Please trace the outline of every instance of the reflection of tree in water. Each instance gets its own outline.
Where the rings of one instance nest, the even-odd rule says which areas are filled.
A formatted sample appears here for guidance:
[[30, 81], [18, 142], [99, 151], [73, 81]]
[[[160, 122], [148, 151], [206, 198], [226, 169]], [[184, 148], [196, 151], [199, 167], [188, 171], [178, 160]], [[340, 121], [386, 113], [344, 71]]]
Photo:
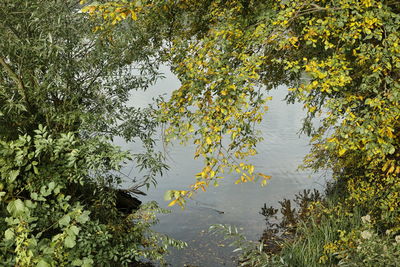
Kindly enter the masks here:
[[268, 207], [265, 203], [261, 210], [260, 215], [265, 216], [266, 228], [261, 236], [260, 240], [264, 245], [263, 251], [269, 254], [275, 254], [281, 251], [283, 243], [293, 239], [299, 222], [305, 222], [308, 215], [309, 207], [312, 202], [320, 201], [322, 200], [322, 196], [318, 190], [314, 189], [312, 192], [308, 189], [301, 192], [296, 195], [294, 201], [295, 207], [292, 208], [292, 201], [287, 199], [279, 200], [280, 210], [280, 214], [278, 214], [279, 209], [277, 209], [272, 206]]

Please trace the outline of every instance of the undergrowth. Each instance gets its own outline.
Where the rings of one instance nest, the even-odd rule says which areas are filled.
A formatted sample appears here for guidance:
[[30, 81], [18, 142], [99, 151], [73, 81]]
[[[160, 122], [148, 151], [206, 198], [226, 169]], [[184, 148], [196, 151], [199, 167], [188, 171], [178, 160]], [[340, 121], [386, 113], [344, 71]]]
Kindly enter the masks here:
[[297, 195], [293, 201], [285, 199], [280, 202], [280, 209], [264, 205], [260, 213], [265, 216], [266, 228], [259, 242], [248, 241], [235, 227], [224, 225], [214, 225], [211, 230], [224, 234], [225, 238], [234, 240], [231, 245], [237, 247], [236, 251], [240, 252], [238, 266], [308, 266], [399, 266], [400, 258], [400, 237], [399, 232], [389, 230], [382, 232], [382, 228], [379, 224], [379, 218], [374, 218], [368, 214], [368, 209], [356, 206], [351, 208], [344, 204], [347, 197], [343, 184], [336, 182], [328, 184], [324, 197], [317, 191], [305, 190]]

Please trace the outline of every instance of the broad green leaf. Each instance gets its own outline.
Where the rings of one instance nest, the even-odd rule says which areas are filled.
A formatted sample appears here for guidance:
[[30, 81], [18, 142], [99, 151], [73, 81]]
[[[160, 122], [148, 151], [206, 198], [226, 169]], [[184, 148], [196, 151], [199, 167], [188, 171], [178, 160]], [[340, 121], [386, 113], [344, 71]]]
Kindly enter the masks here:
[[64, 215], [59, 221], [59, 225], [61, 226], [65, 226], [69, 225], [69, 224], [71, 220], [70, 215], [68, 214]]
[[171, 200], [172, 198], [172, 194], [173, 194], [172, 190], [169, 190], [165, 192], [164, 196], [164, 200], [167, 201]]
[[73, 248], [76, 244], [75, 238], [71, 237], [72, 236], [67, 236], [64, 241], [64, 243], [65, 247], [69, 248]]
[[82, 266], [83, 262], [81, 259], [76, 259], [74, 260], [73, 260], [71, 264], [74, 266]]
[[83, 262], [82, 267], [92, 267], [94, 265], [94, 261], [92, 259], [88, 258], [84, 258]]
[[22, 214], [23, 214], [25, 207], [23, 201], [19, 199], [18, 199], [11, 201], [7, 206], [7, 210], [12, 216], [16, 217], [21, 215]]
[[34, 200], [37, 200], [38, 198], [38, 194], [36, 192], [32, 192], [31, 194], [31, 198]]
[[73, 224], [70, 228], [75, 235], [78, 235], [80, 230], [77, 226], [74, 225]]
[[36, 266], [37, 267], [50, 267], [51, 265], [47, 263], [48, 262], [43, 259], [41, 259]]
[[40, 189], [40, 192], [42, 196], [46, 197], [50, 195], [51, 194], [51, 190], [47, 190], [47, 187], [46, 186], [42, 186]]
[[5, 238], [6, 240], [10, 240], [14, 238], [15, 234], [14, 235], [14, 230], [10, 228], [6, 230], [5, 233]]
[[25, 200], [24, 203], [26, 207], [31, 209], [35, 208], [36, 204], [35, 206], [35, 203], [28, 199], [29, 200]]
[[51, 191], [55, 188], [56, 185], [55, 182], [50, 182], [48, 185], [48, 190]]
[[8, 182], [11, 183], [13, 183], [19, 174], [21, 172], [18, 170], [12, 170], [11, 172], [10, 170]]
[[88, 211], [83, 211], [82, 214], [79, 215], [76, 219], [76, 221], [82, 224], [86, 223], [89, 219], [89, 216], [90, 212]]

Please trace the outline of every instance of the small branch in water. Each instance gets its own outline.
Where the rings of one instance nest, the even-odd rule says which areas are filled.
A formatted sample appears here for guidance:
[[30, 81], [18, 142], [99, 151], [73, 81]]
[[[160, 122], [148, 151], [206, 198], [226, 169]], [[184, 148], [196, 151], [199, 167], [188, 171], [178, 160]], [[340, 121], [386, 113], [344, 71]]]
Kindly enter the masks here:
[[146, 195], [144, 196], [148, 195], [142, 191], [137, 188], [139, 188], [147, 184], [144, 182], [139, 184], [134, 185], [131, 187], [127, 189], [119, 189], [120, 191], [130, 193], [142, 195]]

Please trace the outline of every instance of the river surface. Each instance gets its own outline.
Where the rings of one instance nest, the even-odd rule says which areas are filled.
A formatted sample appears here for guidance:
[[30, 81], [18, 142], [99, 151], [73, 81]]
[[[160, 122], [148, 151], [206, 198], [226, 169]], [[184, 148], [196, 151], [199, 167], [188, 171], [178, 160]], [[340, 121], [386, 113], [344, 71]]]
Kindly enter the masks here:
[[[225, 176], [219, 187], [211, 187], [205, 192], [198, 193], [193, 200], [189, 200], [184, 210], [177, 206], [167, 208], [168, 202], [164, 202], [164, 194], [167, 190], [176, 189], [186, 190], [194, 181], [194, 176], [202, 169], [202, 160], [193, 160], [194, 145], [172, 145], [166, 148], [167, 162], [171, 169], [164, 176], [159, 178], [157, 188], [151, 187], [147, 193], [147, 197], [139, 197], [143, 201], [156, 200], [162, 208], [171, 209], [171, 213], [159, 216], [160, 221], [153, 229], [168, 235], [173, 238], [185, 241], [189, 245], [187, 249], [172, 252], [167, 258], [169, 264], [174, 267], [187, 266], [216, 267], [221, 266], [236, 266], [234, 248], [227, 246], [228, 243], [223, 241], [223, 237], [209, 234], [208, 229], [211, 224], [227, 224], [237, 226], [249, 240], [258, 240], [263, 232], [265, 223], [263, 216], [259, 214], [264, 203], [278, 207], [278, 202], [284, 198], [292, 198], [299, 190], [316, 188], [322, 189], [327, 178], [323, 173], [315, 174], [309, 172], [296, 170], [309, 150], [309, 138], [298, 134], [304, 113], [300, 104], [288, 104], [283, 100], [287, 92], [286, 88], [282, 87], [269, 93], [274, 99], [268, 103], [269, 108], [259, 128], [263, 132], [264, 141], [257, 145], [258, 155], [251, 159], [257, 171], [273, 176], [266, 187], [262, 187], [257, 183], [233, 184], [237, 178], [234, 174]], [[162, 70], [166, 77], [145, 92], [136, 92], [132, 94], [130, 104], [137, 107], [143, 107], [152, 102], [152, 98], [161, 94], [170, 95], [173, 90], [179, 88], [179, 82], [165, 66]], [[127, 144], [118, 139], [116, 143], [126, 149], [130, 150], [134, 153], [140, 149], [140, 144], [131, 143]], [[140, 176], [131, 165], [123, 169], [126, 173], [131, 171], [130, 176]]]

